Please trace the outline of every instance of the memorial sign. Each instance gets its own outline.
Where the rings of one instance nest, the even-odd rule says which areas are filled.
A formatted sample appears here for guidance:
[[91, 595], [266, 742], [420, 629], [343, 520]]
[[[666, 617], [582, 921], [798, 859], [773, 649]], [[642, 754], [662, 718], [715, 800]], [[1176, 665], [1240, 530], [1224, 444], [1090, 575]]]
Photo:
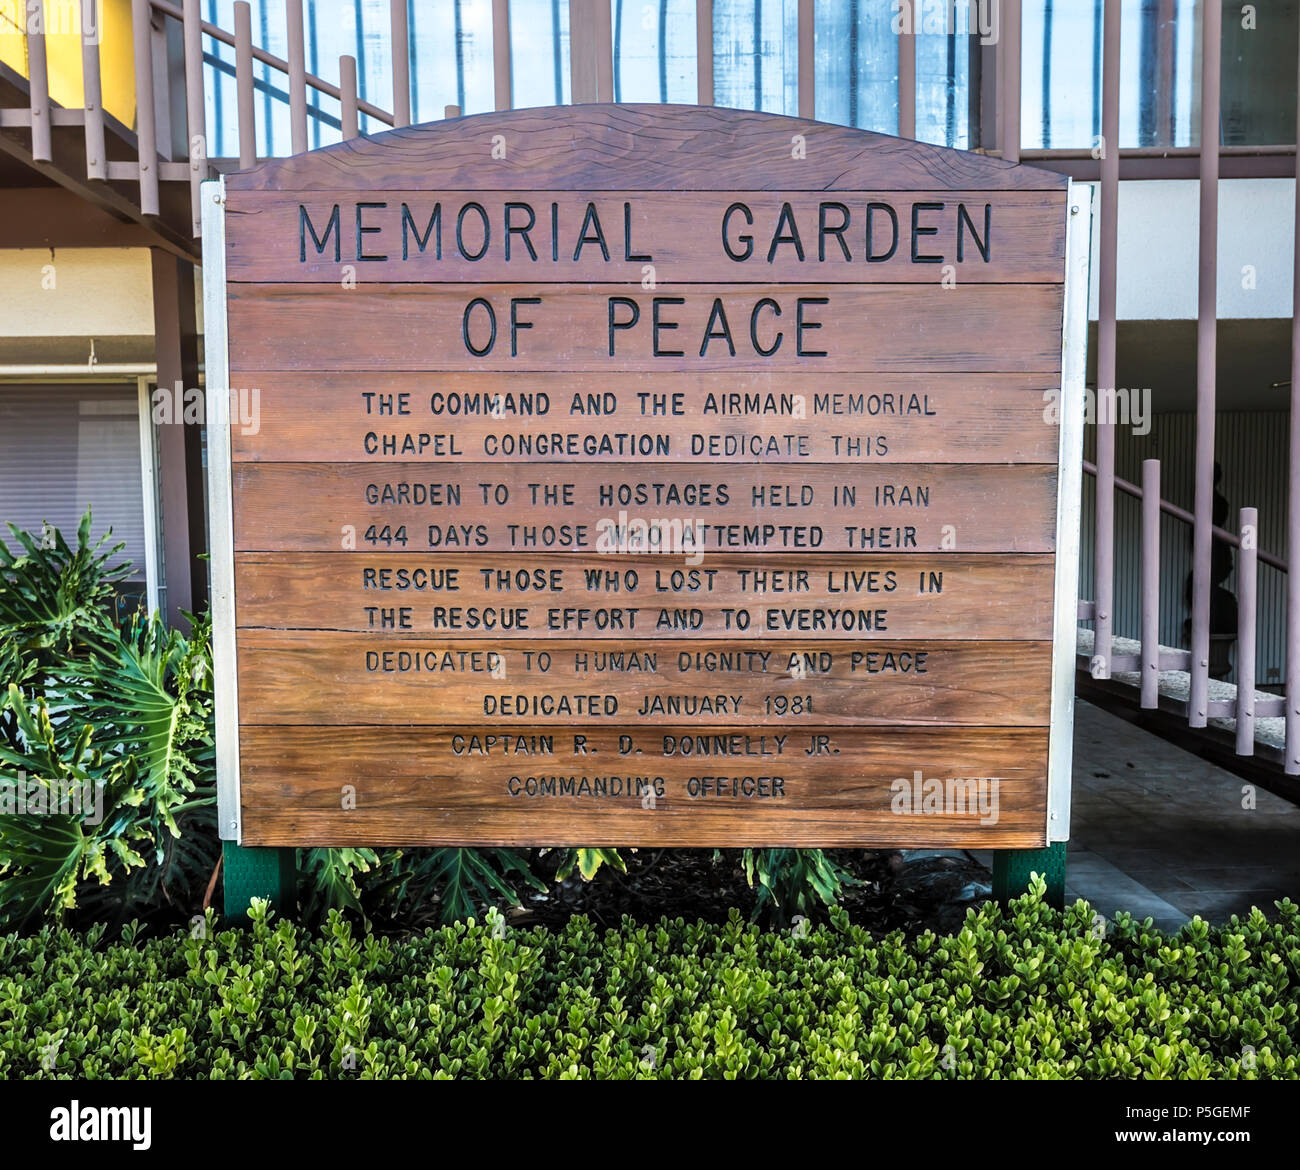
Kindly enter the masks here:
[[1062, 176], [984, 157], [798, 119], [695, 107], [585, 106], [481, 115], [364, 138], [227, 177], [209, 209], [208, 321], [208, 381], [257, 398], [257, 424], [211, 428], [222, 832], [249, 845], [1040, 846], [1066, 835], [1088, 206]]

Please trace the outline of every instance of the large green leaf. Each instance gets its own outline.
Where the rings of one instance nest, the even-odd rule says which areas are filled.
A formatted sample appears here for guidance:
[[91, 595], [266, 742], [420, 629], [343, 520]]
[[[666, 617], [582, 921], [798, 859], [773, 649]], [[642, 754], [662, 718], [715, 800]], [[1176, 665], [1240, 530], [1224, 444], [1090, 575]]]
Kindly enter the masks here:
[[[71, 742], [61, 743], [44, 698], [29, 705], [16, 685], [10, 684], [4, 703], [16, 719], [20, 740], [17, 746], [0, 743], [0, 779], [11, 796], [18, 785], [39, 787], [45, 792], [41, 811], [0, 810], [0, 922], [18, 926], [42, 914], [56, 919], [76, 904], [78, 884], [90, 881], [108, 884], [114, 871], [123, 872], [144, 864], [135, 844], [148, 835], [137, 816], [141, 798], [134, 759], [107, 761], [91, 744], [93, 728], [86, 724]], [[74, 786], [86, 795], [97, 793], [96, 803], [69, 813], [60, 798]]]
[[524, 857], [510, 849], [448, 848], [422, 850], [394, 851], [383, 859], [389, 875], [381, 888], [392, 898], [394, 915], [411, 911], [437, 897], [441, 921], [447, 922], [474, 916], [484, 908], [504, 899], [512, 905], [520, 905], [523, 887], [545, 893], [546, 887], [533, 873]]

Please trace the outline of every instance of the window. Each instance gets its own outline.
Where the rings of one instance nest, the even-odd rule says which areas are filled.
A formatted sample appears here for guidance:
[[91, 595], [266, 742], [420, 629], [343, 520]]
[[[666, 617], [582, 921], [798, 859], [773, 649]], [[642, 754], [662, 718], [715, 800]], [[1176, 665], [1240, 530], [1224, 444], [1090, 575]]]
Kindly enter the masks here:
[[[1135, 0], [1124, 4], [1121, 21], [1120, 143], [1123, 148], [1200, 145], [1201, 0]], [[1090, 148], [1101, 133], [1102, 0], [1025, 0], [1023, 7], [1022, 60], [1022, 145], [1031, 148]], [[1279, 0], [1251, 6], [1223, 0], [1220, 144], [1225, 145], [1275, 145], [1295, 142], [1297, 0]]]
[[13, 549], [8, 523], [38, 534], [46, 524], [61, 531], [70, 545], [75, 545], [77, 526], [88, 507], [93, 510], [92, 542], [112, 528], [113, 543], [126, 543], [112, 564], [129, 561], [133, 569], [119, 590], [122, 604], [129, 609], [148, 596], [148, 567], [151, 557], [147, 546], [138, 389], [134, 384], [123, 388], [50, 385], [0, 386], [0, 521], [6, 543]]

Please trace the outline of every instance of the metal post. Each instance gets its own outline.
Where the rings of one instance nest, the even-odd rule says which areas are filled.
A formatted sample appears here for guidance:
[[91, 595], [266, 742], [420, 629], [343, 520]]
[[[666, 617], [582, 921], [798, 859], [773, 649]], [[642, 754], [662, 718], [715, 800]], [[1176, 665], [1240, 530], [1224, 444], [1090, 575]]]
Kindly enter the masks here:
[[1161, 511], [1160, 506], [1160, 460], [1147, 458], [1142, 466], [1141, 547], [1141, 656], [1140, 701], [1142, 709], [1158, 708], [1159, 688], [1160, 536]]
[[96, 7], [95, 27], [88, 27], [83, 23], [82, 38], [84, 134], [88, 179], [106, 181], [108, 177], [105, 140], [105, 130], [102, 100], [99, 46], [102, 35], [102, 12]]
[[1218, 3], [1202, 4], [1203, 33], [1202, 42], [1200, 192], [1196, 429], [1193, 553], [1193, 582], [1190, 677], [1188, 709], [1189, 725], [1194, 728], [1207, 727], [1208, 715], [1211, 580], [1215, 437], [1217, 334], [1217, 271], [1221, 23], [1222, 9]]
[[237, 0], [234, 7], [236, 54], [236, 87], [240, 169], [247, 169], [256, 165], [256, 131], [252, 61], [251, 9], [247, 0]]
[[799, 0], [797, 17], [798, 67], [798, 109], [800, 118], [815, 119], [815, 41], [814, 0]]
[[246, 914], [254, 897], [268, 899], [274, 910], [281, 915], [292, 915], [296, 910], [296, 850], [289, 848], [258, 848], [241, 846], [232, 841], [222, 841], [223, 866], [224, 911], [227, 919], [242, 919]]
[[286, 0], [286, 13], [289, 103], [290, 111], [291, 150], [294, 155], [307, 152], [307, 94], [304, 39], [303, 0]]
[[907, 139], [916, 139], [916, 85], [915, 30], [911, 22], [916, 19], [916, 14], [911, 14], [908, 20], [902, 24], [898, 38], [898, 136]]
[[1074, 695], [1074, 658], [1077, 636], [1078, 573], [1087, 323], [1089, 240], [1091, 236], [1090, 192], [1087, 187], [1071, 182], [1067, 198], [1068, 226], [1066, 245], [1061, 362], [1061, 413], [1058, 462], [1057, 539], [1057, 573], [1053, 603], [1053, 639], [1050, 732], [1044, 848], [994, 852], [994, 895], [1003, 902], [1028, 890], [1032, 873], [1041, 874], [1047, 882], [1046, 901], [1059, 908], [1063, 906], [1073, 760]]
[[199, 0], [183, 0], [183, 36], [189, 163], [190, 167], [193, 232], [196, 238], [201, 235], [201, 185], [207, 176], [207, 148], [203, 84], [202, 28]]
[[1045, 898], [1047, 903], [1057, 909], [1064, 908], [1067, 843], [1062, 841], [1037, 850], [1002, 850], [994, 853], [993, 876], [993, 897], [1004, 905], [1011, 900], [1028, 892], [1034, 875], [1038, 874], [1045, 880], [1047, 887]]
[[713, 59], [713, 0], [696, 0], [697, 78], [697, 103], [702, 106], [711, 106], [715, 102]]
[[[1289, 476], [1286, 556], [1296, 571], [1287, 572], [1285, 714], [1285, 770], [1288, 775], [1300, 775], [1300, 245], [1294, 248], [1292, 347], [1289, 436]], [[1293, 240], [1300, 241], [1300, 197], [1296, 201]], [[1297, 154], [1297, 188], [1300, 192], [1300, 150]], [[1298, 86], [1297, 118], [1300, 118], [1300, 86]], [[1300, 56], [1298, 56], [1298, 77], [1300, 77]]]
[[43, 4], [41, 0], [25, 0], [25, 28], [28, 59], [29, 101], [32, 156], [35, 161], [52, 161], [52, 138]]
[[1101, 152], [1098, 347], [1096, 390], [1096, 408], [1095, 553], [1093, 590], [1095, 627], [1092, 674], [1098, 678], [1110, 678], [1113, 620], [1115, 475], [1115, 432], [1112, 405], [1117, 396], [1117, 228], [1119, 172], [1119, 105], [1121, 38], [1120, 0], [1105, 0], [1103, 46], [1103, 110]]
[[512, 109], [512, 63], [509, 14], [509, 0], [492, 0], [494, 80], [494, 104], [497, 111]]
[[[203, 440], [201, 425], [183, 422], [179, 407], [172, 413], [176, 421], [160, 424], [157, 429], [159, 460], [159, 494], [164, 518], [163, 553], [167, 591], [167, 622], [175, 628], [184, 628], [183, 611], [201, 612], [207, 603], [207, 562], [199, 558], [207, 551], [204, 505]], [[160, 249], [150, 249], [158, 387], [170, 396], [198, 388], [198, 345], [193, 264]], [[210, 379], [207, 392], [216, 392]]]
[[136, 125], [141, 211], [146, 215], [159, 215], [159, 193], [153, 74], [151, 8], [148, 0], [132, 0], [132, 14], [136, 103]]
[[394, 127], [409, 126], [411, 118], [409, 61], [410, 53], [407, 13], [407, 0], [390, 0], [391, 57], [392, 61]]
[[349, 55], [344, 55], [339, 58], [340, 72], [341, 119], [341, 134], [344, 141], [358, 137], [359, 129], [357, 83], [357, 63], [355, 58]]
[[612, 40], [610, 0], [570, 0], [570, 50], [571, 100], [573, 104], [612, 101]]
[[1001, 137], [1002, 158], [1017, 164], [1020, 160], [1021, 122], [1021, 13], [1020, 0], [1004, 0], [1003, 7], [1002, 51], [1004, 58], [1002, 65], [1003, 91], [1003, 123]]
[[1248, 756], [1253, 755], [1255, 748], [1255, 704], [1257, 585], [1258, 517], [1256, 508], [1241, 508], [1240, 513], [1240, 540], [1237, 571], [1238, 618], [1236, 675], [1237, 680], [1236, 725], [1236, 754]]

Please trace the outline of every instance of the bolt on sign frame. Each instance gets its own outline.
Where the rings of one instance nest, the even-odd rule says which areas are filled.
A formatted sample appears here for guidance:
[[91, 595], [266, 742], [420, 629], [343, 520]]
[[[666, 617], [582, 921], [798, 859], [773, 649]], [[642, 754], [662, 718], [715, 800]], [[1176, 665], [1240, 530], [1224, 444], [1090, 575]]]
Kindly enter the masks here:
[[224, 410], [210, 411], [209, 438], [220, 826], [231, 847], [380, 845], [964, 847], [1057, 852], [1068, 837], [1091, 192], [1059, 175], [982, 156], [798, 118], [702, 107], [590, 105], [486, 114], [360, 138], [205, 183], [203, 205], [208, 381], [261, 404], [257, 428]]

